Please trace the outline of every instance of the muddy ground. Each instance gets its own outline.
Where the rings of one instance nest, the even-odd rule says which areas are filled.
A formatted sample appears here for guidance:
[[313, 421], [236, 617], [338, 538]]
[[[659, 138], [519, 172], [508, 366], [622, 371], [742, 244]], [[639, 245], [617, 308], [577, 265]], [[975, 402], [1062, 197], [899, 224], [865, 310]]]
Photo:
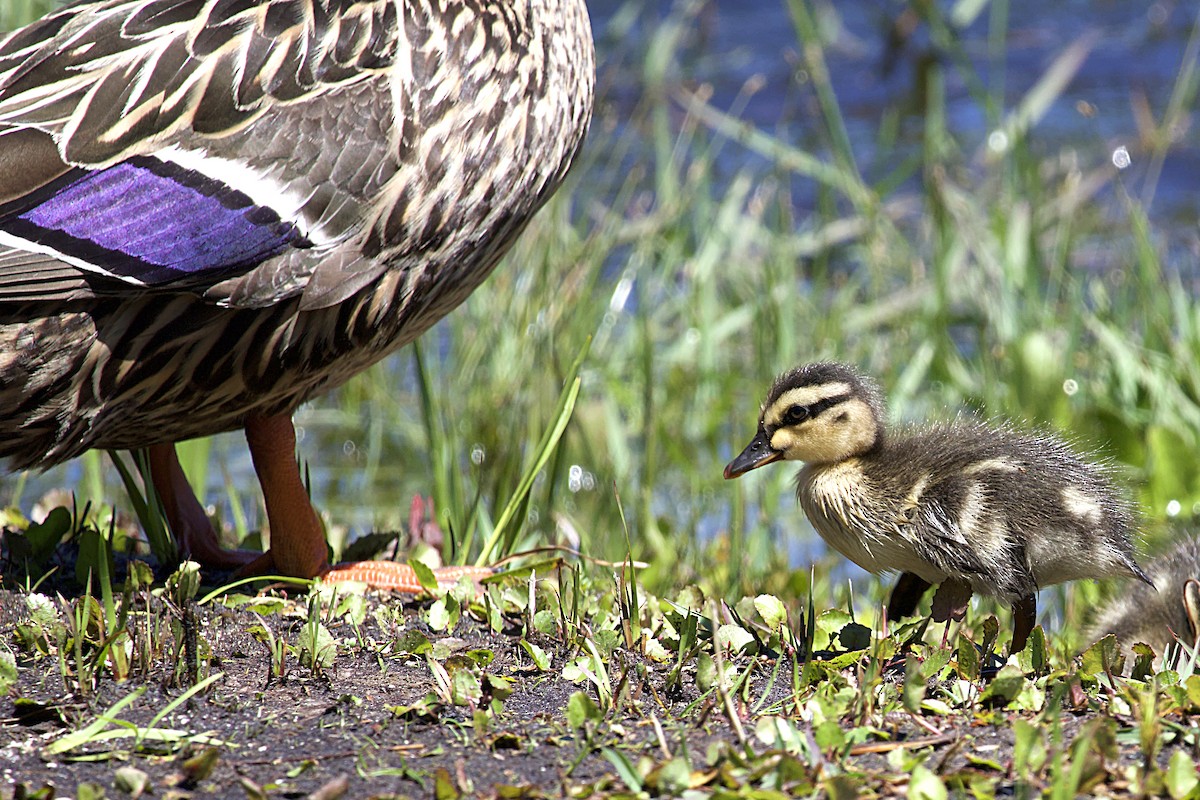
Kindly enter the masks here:
[[[551, 636], [527, 632], [520, 618], [506, 618], [499, 633], [466, 614], [451, 632], [436, 632], [420, 619], [430, 604], [369, 594], [362, 623], [326, 620], [338, 650], [329, 668], [306, 666], [295, 651], [284, 653], [282, 670], [272, 670], [271, 641], [297, 643], [306, 624], [302, 593], [273, 614], [208, 606], [195, 610], [197, 679], [222, 674], [209, 688], [157, 723], [157, 727], [210, 737], [215, 744], [188, 743], [179, 737], [161, 744], [146, 742], [136, 754], [129, 738], [90, 742], [60, 756], [47, 751], [52, 742], [94, 720], [98, 714], [142, 687], [146, 693], [118, 712], [119, 719], [143, 727], [188, 684], [186, 648], [177, 647], [166, 623], [158, 626], [160, 640], [150, 665], [121, 683], [103, 675], [84, 689], [72, 658], [31, 651], [29, 604], [23, 591], [0, 591], [0, 642], [17, 656], [17, 682], [0, 702], [0, 797], [84, 796], [96, 786], [110, 797], [131, 796], [120, 788], [130, 778], [145, 780], [145, 791], [155, 797], [502, 797], [613, 796], [630, 790], [613, 754], [624, 754], [632, 765], [645, 758], [657, 766], [638, 770], [648, 795], [674, 796], [690, 785], [702, 792], [755, 785], [754, 769], [792, 777], [792, 790], [819, 785], [832, 795], [867, 789], [883, 795], [906, 794], [908, 775], [897, 773], [896, 749], [918, 756], [934, 773], [961, 781], [988, 775], [1001, 794], [1012, 790], [1013, 734], [1004, 716], [986, 726], [970, 715], [919, 718], [895, 713], [875, 722], [876, 736], [823, 764], [820, 757], [797, 760], [796, 770], [783, 770], [767, 744], [755, 738], [752, 708], [768, 692], [762, 710], [786, 699], [791, 690], [788, 663], [772, 685], [769, 657], [746, 696], [727, 703], [698, 689], [690, 666], [675, 689], [666, 685], [675, 658], [659, 663], [618, 648], [607, 665], [616, 700], [611, 715], [572, 727], [567, 710], [572, 694], [597, 692], [563, 677], [563, 665], [578, 654]], [[452, 667], [473, 657], [483, 693], [460, 706], [446, 701], [433, 664]], [[148, 599], [149, 615], [131, 624], [181, 622], [182, 612]], [[541, 647], [553, 659], [548, 670], [537, 668], [521, 639]], [[1067, 738], [1096, 714], [1063, 713]], [[1123, 763], [1134, 763], [1140, 752], [1135, 738], [1120, 745]], [[1120, 764], [1109, 764], [1108, 788], [1120, 792]], [[508, 678], [508, 690], [490, 685], [487, 675]], [[665, 772], [683, 756], [690, 770]], [[748, 741], [728, 720], [732, 708]], [[427, 639], [435, 649], [411, 647]]]

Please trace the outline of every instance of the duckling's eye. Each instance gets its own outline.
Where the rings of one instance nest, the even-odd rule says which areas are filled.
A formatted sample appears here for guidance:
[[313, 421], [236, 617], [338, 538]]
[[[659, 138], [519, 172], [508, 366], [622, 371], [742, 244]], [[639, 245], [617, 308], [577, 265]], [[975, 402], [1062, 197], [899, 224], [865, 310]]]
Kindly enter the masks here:
[[793, 405], [786, 410], [783, 416], [783, 423], [789, 425], [794, 425], [805, 421], [809, 416], [809, 409], [805, 406], [797, 405]]

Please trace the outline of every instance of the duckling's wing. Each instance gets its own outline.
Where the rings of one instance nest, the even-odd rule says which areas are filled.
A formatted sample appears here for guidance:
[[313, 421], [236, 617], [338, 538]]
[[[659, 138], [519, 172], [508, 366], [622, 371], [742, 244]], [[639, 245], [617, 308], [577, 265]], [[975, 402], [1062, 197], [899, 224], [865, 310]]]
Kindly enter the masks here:
[[[330, 8], [313, 0], [272, 0], [266, 3], [229, 0], [101, 0], [68, 6], [0, 40], [0, 249], [10, 270], [0, 282], [0, 301], [61, 300], [87, 295], [132, 294], [160, 289], [195, 291], [222, 305], [263, 306], [304, 291], [306, 307], [330, 306], [381, 273], [382, 262], [346, 245], [366, 224], [372, 197], [386, 177], [376, 170], [402, 128], [380, 73], [393, 65], [402, 42], [395, 1], [374, 0]], [[340, 125], [371, 133], [333, 146], [314, 134]]]
[[988, 517], [984, 503], [974, 513], [956, 480], [944, 485], [931, 487], [917, 510], [915, 545], [919, 555], [947, 575], [964, 581], [988, 594], [1012, 600], [1023, 598], [1036, 591], [1036, 583], [1026, 564], [1024, 553], [1013, 553], [1014, 540], [1009, 536], [1002, 520]]
[[948, 510], [945, 503], [936, 497], [926, 496], [918, 507], [915, 520], [916, 532], [914, 543], [919, 555], [946, 575], [966, 578], [984, 573], [985, 567], [975, 550], [964, 535], [957, 520]]

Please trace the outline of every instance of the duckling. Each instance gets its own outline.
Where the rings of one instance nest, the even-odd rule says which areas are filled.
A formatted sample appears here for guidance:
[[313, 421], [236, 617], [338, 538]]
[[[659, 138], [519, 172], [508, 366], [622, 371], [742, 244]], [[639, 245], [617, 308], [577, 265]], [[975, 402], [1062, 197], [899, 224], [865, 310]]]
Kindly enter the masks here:
[[797, 494], [803, 510], [826, 543], [870, 573], [901, 572], [888, 604], [889, 621], [913, 614], [925, 591], [939, 583], [933, 602], [934, 620], [962, 619], [972, 592], [997, 597], [1015, 608], [1011, 653], [1023, 649], [1036, 620], [1036, 592], [1042, 587], [1075, 579], [1127, 575], [1151, 583], [1134, 559], [1130, 536], [1133, 525], [1130, 507], [1113, 488], [1104, 466], [1084, 461], [1061, 439], [1044, 433], [1029, 433], [969, 420], [890, 432], [886, 429], [884, 401], [875, 383], [852, 367], [839, 363], [812, 363], [779, 375], [762, 405], [756, 437], [724, 470], [726, 480], [779, 460], [805, 462], [797, 477]]
[[1132, 658], [1132, 645], [1138, 642], [1147, 643], [1161, 658], [1176, 639], [1189, 648], [1200, 644], [1200, 538], [1189, 537], [1178, 542], [1175, 546], [1152, 561], [1146, 570], [1154, 587], [1138, 584], [1116, 596], [1101, 610], [1085, 638], [1091, 643], [1110, 633], [1115, 634], [1122, 646], [1128, 659]]

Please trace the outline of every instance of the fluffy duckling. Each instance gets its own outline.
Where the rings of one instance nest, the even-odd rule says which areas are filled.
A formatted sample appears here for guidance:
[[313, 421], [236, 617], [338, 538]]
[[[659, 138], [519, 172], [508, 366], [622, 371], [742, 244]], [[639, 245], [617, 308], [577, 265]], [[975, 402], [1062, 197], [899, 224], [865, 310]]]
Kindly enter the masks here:
[[1115, 634], [1128, 658], [1132, 657], [1132, 645], [1138, 642], [1147, 643], [1161, 657], [1176, 640], [1190, 648], [1200, 642], [1200, 539], [1191, 537], [1182, 540], [1150, 563], [1147, 570], [1153, 587], [1139, 584], [1112, 599], [1100, 612], [1087, 637], [1087, 642], [1095, 641], [1110, 633]]
[[1084, 461], [1055, 436], [969, 421], [887, 432], [883, 399], [875, 383], [847, 364], [814, 362], [777, 377], [763, 404], [756, 437], [724, 470], [726, 480], [778, 460], [805, 462], [797, 477], [798, 500], [817, 531], [830, 546], [869, 572], [899, 571], [901, 575], [888, 603], [888, 620], [911, 615], [930, 586], [940, 584], [933, 602], [934, 620], [962, 619], [972, 592], [998, 597], [1015, 608], [1011, 653], [1023, 649], [1036, 617], [1036, 592], [1042, 587], [1079, 578], [1131, 576], [1150, 582], [1133, 558], [1131, 509], [1112, 487], [1104, 467]]

